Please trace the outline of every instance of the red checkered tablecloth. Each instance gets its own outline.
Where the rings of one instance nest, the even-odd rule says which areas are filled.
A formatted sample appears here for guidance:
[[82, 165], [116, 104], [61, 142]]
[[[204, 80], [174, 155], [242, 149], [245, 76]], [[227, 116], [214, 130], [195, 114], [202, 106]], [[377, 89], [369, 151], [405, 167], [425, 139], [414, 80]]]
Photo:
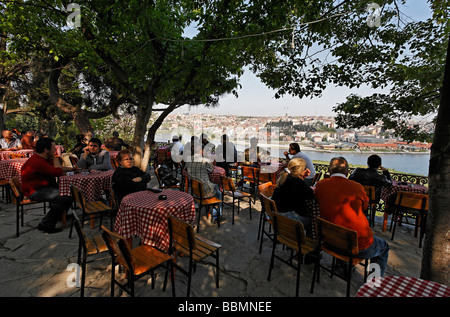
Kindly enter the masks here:
[[450, 297], [450, 288], [441, 284], [416, 278], [399, 276], [389, 276], [387, 277], [382, 277], [368, 282], [361, 286], [356, 295], [356, 297]]
[[[191, 224], [195, 224], [195, 207], [193, 197], [186, 193], [176, 190], [167, 189], [159, 193], [154, 193], [150, 191], [142, 191], [128, 195], [123, 198], [115, 222], [115, 231], [126, 238], [130, 238], [136, 235], [142, 240], [142, 243], [153, 246], [165, 252], [169, 250], [169, 244], [170, 240], [168, 228], [167, 217], [171, 215]], [[167, 196], [167, 200], [159, 200], [158, 196], [163, 194]]]
[[428, 188], [422, 185], [414, 184], [399, 184], [402, 182], [394, 181], [393, 182], [392, 186], [383, 186], [380, 197], [383, 201], [387, 202], [392, 197], [396, 195], [398, 191], [404, 191], [422, 194], [427, 194], [428, 192]]
[[0, 154], [0, 160], [9, 160], [10, 158], [10, 154], [24, 154], [26, 158], [27, 157], [31, 157], [35, 152], [34, 150], [30, 149], [21, 149], [23, 150], [9, 151], [1, 151]]
[[79, 173], [69, 176], [61, 176], [59, 179], [59, 186], [60, 196], [71, 196], [71, 189], [70, 189], [72, 185], [77, 187], [83, 191], [88, 202], [101, 199], [103, 193], [109, 191], [111, 188], [112, 177], [114, 170], [108, 171], [95, 171], [90, 173], [86, 175]]
[[20, 177], [22, 167], [24, 163], [29, 159], [27, 158], [20, 158], [18, 159], [14, 159], [0, 160], [0, 179], [6, 179], [8, 180], [13, 178], [14, 177], [18, 177], [20, 181], [21, 175]]

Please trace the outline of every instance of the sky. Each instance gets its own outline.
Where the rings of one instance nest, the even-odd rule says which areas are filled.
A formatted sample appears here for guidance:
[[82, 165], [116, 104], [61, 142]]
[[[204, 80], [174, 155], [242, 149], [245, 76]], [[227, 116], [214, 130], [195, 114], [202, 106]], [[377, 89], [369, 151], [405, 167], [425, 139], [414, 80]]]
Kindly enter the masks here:
[[[331, 109], [336, 105], [345, 101], [347, 96], [352, 93], [365, 96], [381, 91], [377, 91], [368, 87], [361, 87], [357, 89], [350, 89], [346, 87], [336, 87], [330, 86], [326, 88], [321, 97], [307, 98], [299, 99], [298, 97], [286, 96], [279, 99], [274, 99], [275, 91], [265, 86], [254, 74], [247, 70], [241, 78], [240, 81], [242, 88], [238, 90], [238, 98], [231, 94], [220, 98], [218, 107], [212, 109], [208, 109], [202, 106], [189, 108], [188, 106], [181, 107], [173, 113], [185, 113], [183, 112], [226, 115], [261, 116], [282, 116], [287, 113], [293, 116], [300, 116], [304, 115], [313, 116], [334, 116], [335, 114]], [[416, 20], [420, 20], [428, 16], [430, 11], [426, 0], [408, 0], [406, 5], [400, 10], [406, 15]]]

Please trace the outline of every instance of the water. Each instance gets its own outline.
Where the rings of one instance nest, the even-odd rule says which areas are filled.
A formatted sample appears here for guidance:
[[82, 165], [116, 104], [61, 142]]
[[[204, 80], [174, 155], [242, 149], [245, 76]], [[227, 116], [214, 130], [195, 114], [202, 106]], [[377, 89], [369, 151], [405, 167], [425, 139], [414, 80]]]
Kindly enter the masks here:
[[[382, 166], [386, 168], [395, 170], [399, 172], [428, 176], [429, 161], [430, 155], [426, 154], [391, 153], [387, 152], [386, 153], [378, 154], [382, 159]], [[349, 153], [345, 152], [333, 152], [333, 153], [322, 151], [313, 151], [302, 148], [302, 152], [306, 154], [311, 160], [316, 161], [314, 160], [329, 162], [330, 159], [337, 156], [344, 156], [350, 164], [367, 166], [367, 159], [372, 153], [363, 153], [353, 152]], [[170, 134], [166, 134], [158, 134], [155, 138], [157, 142], [166, 142], [171, 138]], [[279, 150], [279, 157], [284, 157], [283, 153], [289, 148], [287, 144], [284, 149], [282, 145]], [[237, 151], [242, 151], [249, 145], [237, 145]], [[190, 141], [183, 139], [183, 143]], [[218, 142], [213, 142], [217, 147]]]

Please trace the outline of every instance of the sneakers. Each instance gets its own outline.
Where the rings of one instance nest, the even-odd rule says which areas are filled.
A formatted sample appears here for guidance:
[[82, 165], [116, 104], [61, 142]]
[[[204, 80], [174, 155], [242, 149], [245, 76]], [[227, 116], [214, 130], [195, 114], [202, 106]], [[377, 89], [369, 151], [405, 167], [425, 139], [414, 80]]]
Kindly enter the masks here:
[[56, 227], [50, 228], [44, 227], [43, 225], [39, 223], [39, 224], [37, 228], [37, 229], [46, 233], [47, 233], [51, 234], [60, 232], [64, 229], [60, 228], [54, 228]]

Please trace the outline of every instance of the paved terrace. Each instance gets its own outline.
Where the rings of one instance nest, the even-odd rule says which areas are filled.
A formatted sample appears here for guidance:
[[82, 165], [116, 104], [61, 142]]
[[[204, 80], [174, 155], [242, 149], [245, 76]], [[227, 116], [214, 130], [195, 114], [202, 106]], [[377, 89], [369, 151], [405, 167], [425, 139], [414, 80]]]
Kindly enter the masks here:
[[[253, 206], [252, 219], [249, 219], [248, 206], [245, 202], [241, 204], [244, 208], [235, 218], [235, 224], [231, 225], [231, 208], [226, 206], [224, 214], [228, 218], [219, 228], [204, 217], [201, 221], [200, 234], [223, 245], [220, 255], [220, 287], [216, 288], [214, 282], [214, 270], [211, 263], [199, 264], [193, 278], [191, 297], [256, 297], [261, 299], [271, 297], [290, 297], [295, 295], [295, 270], [276, 260], [271, 281], [267, 281], [271, 245], [267, 237], [264, 241], [261, 255], [259, 252], [259, 243], [257, 236], [261, 206], [259, 201]], [[68, 286], [67, 280], [72, 271], [67, 271], [68, 264], [76, 262], [77, 256], [78, 239], [74, 229], [73, 238], [69, 239], [69, 226], [59, 233], [53, 234], [42, 233], [36, 229], [39, 222], [43, 215], [43, 209], [28, 210], [25, 215], [25, 226], [20, 229], [20, 237], [15, 236], [15, 205], [2, 203], [0, 213], [0, 297], [80, 297], [79, 288]], [[386, 275], [394, 275], [420, 277], [420, 270], [422, 250], [418, 248], [418, 238], [414, 238], [413, 227], [404, 225], [398, 228], [394, 241], [390, 241], [390, 232], [381, 232], [381, 217], [374, 228], [375, 234], [387, 240], [390, 246], [390, 253]], [[109, 253], [88, 257], [91, 261], [87, 267], [85, 297], [108, 297], [110, 293], [110, 283], [111, 267]], [[302, 265], [301, 274], [300, 297], [345, 297], [346, 283], [335, 276], [332, 280], [322, 269], [320, 283], [316, 284], [314, 294], [309, 293], [314, 265]], [[162, 292], [164, 270], [157, 276], [155, 289], [152, 290], [149, 279], [144, 278], [136, 283], [136, 297], [171, 297], [170, 283], [166, 292]], [[185, 296], [187, 280], [181, 272], [176, 272], [176, 288], [177, 296]], [[352, 297], [363, 283], [362, 266], [353, 273], [351, 292]], [[99, 234], [99, 229], [91, 229], [85, 224], [86, 235]], [[115, 296], [127, 296], [117, 286]], [[325, 254], [322, 263], [330, 263], [330, 259]], [[149, 187], [156, 187], [156, 178], [153, 178]], [[103, 222], [108, 225], [107, 216]]]

